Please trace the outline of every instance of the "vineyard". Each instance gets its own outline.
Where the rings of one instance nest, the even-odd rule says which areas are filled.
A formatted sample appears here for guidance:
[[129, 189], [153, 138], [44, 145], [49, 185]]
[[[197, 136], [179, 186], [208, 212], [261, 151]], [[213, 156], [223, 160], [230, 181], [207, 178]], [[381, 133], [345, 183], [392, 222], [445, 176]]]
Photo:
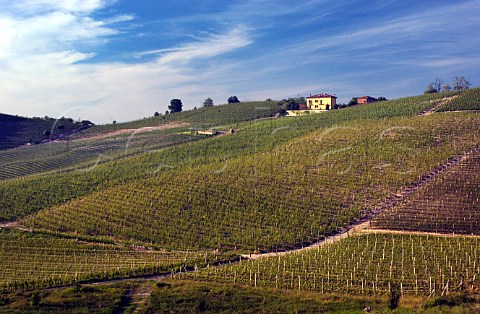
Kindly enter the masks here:
[[466, 157], [462, 162], [444, 174], [438, 177], [430, 184], [422, 188], [412, 197], [407, 199], [400, 205], [383, 213], [371, 222], [372, 228], [420, 231], [443, 233], [470, 234], [480, 234], [480, 214], [478, 210], [480, 206], [480, 149], [477, 149]]
[[[218, 106], [159, 116], [131, 122], [91, 127], [77, 138], [0, 151], [0, 290], [5, 292], [36, 289], [96, 280], [171, 272], [174, 278], [297, 291], [381, 295], [397, 290], [403, 295], [440, 295], [479, 288], [480, 264], [479, 225], [480, 182], [478, 178], [480, 159], [479, 117], [477, 110], [479, 88], [465, 91], [431, 94], [382, 102], [296, 118], [270, 118], [280, 109], [275, 102], [255, 102]], [[373, 218], [370, 230], [348, 236], [344, 233], [353, 225]], [[218, 136], [196, 136], [192, 130], [213, 128], [235, 132]], [[238, 261], [239, 255], [291, 251], [274, 257]], [[347, 238], [311, 249], [302, 248], [340, 233]], [[444, 233], [449, 235], [416, 235], [410, 231]], [[142, 127], [155, 128], [148, 131], [135, 131]]]
[[353, 236], [333, 244], [283, 256], [252, 260], [244, 260], [239, 263], [225, 265], [196, 272], [177, 275], [179, 279], [190, 279], [247, 285], [255, 287], [267, 287], [305, 291], [317, 291], [323, 293], [336, 292], [354, 294], [385, 294], [395, 288], [402, 294], [442, 295], [446, 293], [479, 286], [480, 282], [480, 245], [479, 238], [430, 236], [392, 235], [378, 233]]
[[185, 111], [177, 113], [162, 115], [129, 122], [113, 124], [100, 125], [85, 132], [86, 135], [97, 134], [114, 131], [120, 129], [134, 129], [161, 125], [180, 121], [190, 123], [196, 128], [207, 128], [232, 124], [263, 118], [271, 117], [280, 110], [275, 101], [256, 101], [254, 102], [243, 102], [235, 104], [219, 105], [212, 107], [208, 107]]
[[440, 106], [436, 111], [450, 111], [473, 110], [480, 110], [480, 88], [473, 88], [475, 89], [470, 89], [463, 92], [456, 97], [451, 101]]
[[[398, 118], [374, 123], [370, 121], [352, 122], [336, 129], [323, 129], [277, 146], [270, 152], [264, 152], [193, 167], [165, 169], [146, 178], [103, 190], [25, 218], [20, 222], [28, 227], [93, 236], [111, 237], [119, 240], [150, 243], [172, 249], [201, 249], [238, 250], [245, 252], [282, 250], [311, 243], [356, 219], [385, 198], [395, 193], [424, 173], [456, 153], [476, 145], [478, 140], [470, 135], [480, 122], [479, 118], [473, 115], [461, 115], [450, 117], [439, 115], [412, 119]], [[456, 123], [446, 123], [447, 119]]]
[[[65, 202], [71, 199], [84, 196], [96, 191], [150, 176], [151, 173], [156, 173], [173, 167], [177, 169], [227, 161], [234, 158], [238, 159], [255, 153], [270, 152], [276, 147], [301, 136], [351, 121], [359, 121], [367, 119], [378, 120], [402, 116], [412, 116], [432, 106], [431, 99], [439, 99], [450, 94], [436, 94], [434, 95], [425, 95], [378, 103], [373, 105], [334, 111], [324, 115], [313, 115], [298, 119], [278, 119], [244, 123], [231, 125], [241, 131], [231, 136], [209, 139], [157, 150], [149, 150], [145, 153], [127, 158], [111, 160], [103, 155], [92, 154], [89, 158], [95, 158], [89, 163], [95, 167], [84, 165], [88, 171], [73, 171], [40, 175], [0, 181], [0, 192], [3, 196], [0, 200], [0, 221], [9, 221]], [[22, 165], [20, 169], [8, 171], [8, 167], [0, 172], [0, 177], [16, 176], [26, 170]], [[21, 161], [24, 157], [20, 153], [3, 159], [10, 162], [15, 158]], [[34, 173], [36, 166], [26, 167], [28, 173]], [[227, 108], [238, 108], [232, 105]], [[139, 148], [140, 152], [145, 150]]]
[[60, 285], [90, 279], [104, 279], [154, 273], [168, 273], [181, 267], [191, 267], [200, 266], [215, 260], [219, 257], [206, 252], [149, 251], [145, 250], [135, 250], [131, 248], [105, 244], [91, 244], [71, 239], [61, 239], [43, 235], [38, 235], [7, 229], [0, 229], [0, 291]]

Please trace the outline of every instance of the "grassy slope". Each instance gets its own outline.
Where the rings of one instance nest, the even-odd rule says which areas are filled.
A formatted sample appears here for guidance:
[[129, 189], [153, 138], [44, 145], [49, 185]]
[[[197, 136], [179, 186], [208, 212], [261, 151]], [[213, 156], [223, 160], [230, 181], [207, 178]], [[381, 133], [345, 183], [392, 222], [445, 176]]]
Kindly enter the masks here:
[[[161, 283], [154, 289], [145, 308], [139, 313], [167, 313], [172, 311], [178, 313], [298, 313], [364, 313], [363, 308], [371, 307], [373, 313], [394, 313], [388, 307], [388, 298], [384, 296], [356, 296], [341, 294], [326, 294], [262, 288], [251, 288], [245, 286], [198, 282], [169, 280]], [[402, 299], [395, 313], [476, 313], [478, 309], [479, 296], [457, 295], [452, 295], [448, 297], [438, 298], [428, 301], [424, 298], [414, 297], [406, 297]], [[442, 305], [447, 303], [451, 306]]]
[[[0, 151], [0, 180], [14, 178], [29, 175], [68, 169], [85, 168], [113, 159], [140, 154], [165, 147], [198, 140], [203, 137], [188, 134], [191, 129], [202, 129], [213, 126], [220, 127], [237, 123], [254, 119], [272, 116], [279, 107], [273, 102], [251, 102], [232, 105], [226, 105], [189, 111], [125, 123], [96, 126], [68, 137], [67, 140], [51, 142], [43, 145], [25, 146], [12, 150]], [[22, 119], [29, 122], [29, 131], [38, 133], [38, 127], [34, 126], [33, 122], [47, 124], [50, 129], [55, 121], [47, 121], [40, 119]], [[135, 129], [144, 127], [158, 127], [158, 131], [141, 131]], [[114, 135], [113, 131], [131, 131]], [[23, 137], [18, 137], [18, 141], [24, 141]], [[104, 138], [97, 138], [100, 134]], [[61, 124], [67, 124], [64, 120]]]
[[[393, 313], [388, 307], [387, 296], [356, 296], [337, 294], [323, 294], [308, 292], [299, 292], [288, 290], [278, 290], [262, 288], [249, 288], [244, 286], [209, 283], [168, 280], [164, 280], [153, 287], [152, 293], [145, 305], [140, 305], [139, 313], [305, 313], [364, 313], [363, 309], [368, 306], [372, 308], [372, 313]], [[130, 292], [138, 288], [139, 283], [132, 281], [127, 282], [102, 285], [76, 285], [72, 287], [9, 293], [0, 296], [0, 313], [116, 313], [124, 311], [131, 314], [135, 309], [131, 299]], [[440, 297], [428, 301], [423, 297], [404, 297], [394, 313], [478, 313], [478, 307], [474, 304], [478, 301], [478, 296], [460, 295], [455, 294], [447, 297]]]
[[[42, 118], [27, 118], [3, 114], [0, 114], [0, 150], [16, 147], [30, 143], [37, 143], [56, 135], [69, 132], [80, 127], [82, 123], [71, 122], [66, 119], [57, 120], [51, 119], [46, 120]], [[45, 136], [44, 133], [46, 131], [54, 132], [49, 136]], [[56, 127], [63, 125], [64, 129], [60, 130]]]
[[334, 111], [319, 115], [314, 115], [298, 119], [281, 119], [244, 123], [237, 126], [241, 128], [241, 132], [232, 136], [221, 137], [146, 153], [135, 157], [117, 160], [93, 167], [87, 171], [81, 171], [53, 174], [0, 181], [0, 193], [5, 196], [0, 200], [0, 221], [12, 220], [30, 213], [62, 203], [70, 199], [83, 196], [94, 191], [107, 188], [141, 178], [147, 177], [164, 165], [174, 166], [178, 168], [228, 160], [234, 158], [272, 150], [276, 146], [301, 135], [338, 124], [350, 121], [366, 119], [382, 120], [389, 117], [402, 116], [410, 116], [432, 106], [428, 100], [440, 98], [444, 95], [436, 94], [413, 97], [366, 106]]
[[[342, 124], [347, 133], [323, 129], [277, 146], [273, 149], [250, 155], [230, 159], [226, 162], [214, 160], [205, 165], [162, 170], [155, 175], [94, 193], [88, 196], [25, 219], [22, 223], [35, 227], [91, 235], [112, 236], [119, 239], [153, 243], [170, 248], [207, 248], [253, 250], [275, 250], [311, 242], [358, 216], [361, 210], [371, 206], [400, 187], [408, 184], [421, 174], [456, 153], [478, 144], [470, 135], [480, 122], [478, 115], [460, 115], [454, 117], [434, 116], [412, 118], [396, 118], [383, 121], [358, 121]], [[269, 133], [278, 128], [263, 124], [263, 131]]]
[[439, 107], [436, 111], [447, 111], [470, 110], [480, 110], [480, 88], [475, 88], [464, 91], [451, 101]]

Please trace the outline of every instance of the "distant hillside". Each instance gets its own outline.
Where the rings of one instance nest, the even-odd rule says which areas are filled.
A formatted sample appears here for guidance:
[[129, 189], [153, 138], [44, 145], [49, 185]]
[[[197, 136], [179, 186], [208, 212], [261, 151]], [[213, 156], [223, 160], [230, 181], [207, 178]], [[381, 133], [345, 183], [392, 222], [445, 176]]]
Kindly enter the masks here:
[[58, 120], [51, 118], [28, 118], [4, 114], [0, 114], [0, 150], [12, 148], [24, 145], [28, 143], [37, 144], [43, 141], [55, 138], [71, 132], [74, 130], [87, 126], [80, 122], [76, 122], [71, 119], [63, 118]]

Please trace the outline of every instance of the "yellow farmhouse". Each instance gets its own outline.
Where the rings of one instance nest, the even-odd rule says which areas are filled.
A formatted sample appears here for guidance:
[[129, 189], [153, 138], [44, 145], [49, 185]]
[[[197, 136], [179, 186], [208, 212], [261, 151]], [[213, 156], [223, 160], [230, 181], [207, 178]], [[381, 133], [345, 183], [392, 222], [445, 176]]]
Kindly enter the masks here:
[[289, 117], [308, 115], [314, 113], [319, 113], [334, 109], [336, 104], [337, 97], [334, 95], [325, 94], [321, 94], [313, 95], [306, 97], [306, 105], [300, 105], [301, 109], [299, 110], [288, 110], [286, 116], [291, 116]]
[[306, 105], [308, 109], [313, 110], [332, 110], [336, 104], [336, 101], [337, 97], [333, 95], [325, 94], [318, 94], [316, 95], [311, 95], [308, 97], [306, 97]]

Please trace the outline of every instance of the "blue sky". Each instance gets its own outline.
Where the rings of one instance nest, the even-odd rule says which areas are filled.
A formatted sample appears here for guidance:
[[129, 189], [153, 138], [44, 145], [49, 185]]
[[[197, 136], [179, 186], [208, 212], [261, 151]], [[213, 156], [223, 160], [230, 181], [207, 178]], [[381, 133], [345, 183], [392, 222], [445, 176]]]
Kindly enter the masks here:
[[0, 112], [28, 116], [40, 116], [88, 118], [97, 123], [138, 119], [153, 115], [154, 111], [164, 112], [172, 98], [181, 98], [186, 109], [201, 105], [205, 98], [212, 97], [215, 104], [224, 104], [229, 96], [236, 95], [241, 100], [279, 99], [319, 92], [335, 93], [341, 102], [347, 102], [351, 97], [366, 95], [394, 98], [422, 93], [426, 85], [438, 76], [450, 83], [455, 75], [465, 76], [475, 86], [480, 86], [480, 1], [392, 1], [388, 0], [346, 1], [307, 0], [301, 1], [244, 0], [238, 1], [198, 0], [194, 1], [122, 0], [0, 0]]

